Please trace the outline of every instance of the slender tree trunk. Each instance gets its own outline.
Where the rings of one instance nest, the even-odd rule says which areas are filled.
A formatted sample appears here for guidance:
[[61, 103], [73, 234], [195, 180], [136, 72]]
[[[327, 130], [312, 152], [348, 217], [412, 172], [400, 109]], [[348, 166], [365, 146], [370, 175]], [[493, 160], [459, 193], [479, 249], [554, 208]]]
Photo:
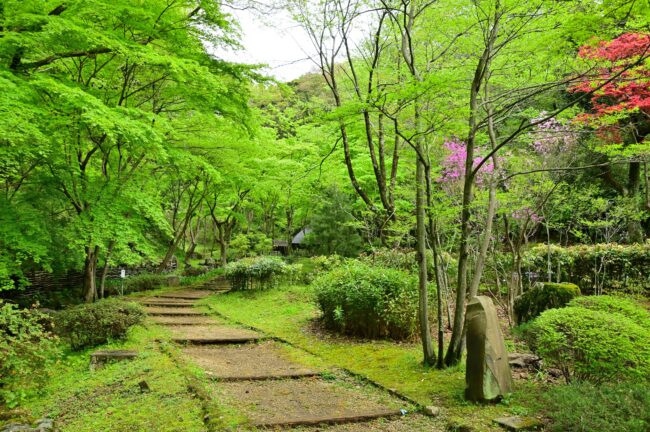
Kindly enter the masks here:
[[[428, 275], [426, 249], [426, 211], [425, 194], [426, 188], [424, 172], [424, 165], [419, 156], [416, 163], [416, 222], [417, 254], [419, 270], [419, 306], [418, 313], [421, 338], [425, 365], [433, 366], [436, 362], [436, 358], [432, 344], [428, 313]], [[418, 145], [420, 155], [423, 155], [421, 141]]]
[[97, 256], [101, 247], [97, 246], [86, 246], [86, 257], [84, 267], [84, 276], [83, 283], [85, 295], [83, 300], [87, 303], [91, 303], [95, 300], [97, 292], [96, 289], [96, 279], [95, 274], [96, 270]]
[[108, 246], [107, 253], [106, 253], [104, 266], [102, 272], [100, 283], [99, 297], [102, 299], [105, 298], [105, 283], [107, 276], [109, 268], [111, 255], [115, 244], [115, 240], [110, 240]]

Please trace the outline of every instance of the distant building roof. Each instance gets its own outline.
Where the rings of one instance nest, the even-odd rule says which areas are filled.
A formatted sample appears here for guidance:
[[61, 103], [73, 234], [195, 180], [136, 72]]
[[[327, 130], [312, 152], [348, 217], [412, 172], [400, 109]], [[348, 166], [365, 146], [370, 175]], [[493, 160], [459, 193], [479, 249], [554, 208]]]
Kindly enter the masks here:
[[292, 244], [296, 245], [297, 244], [301, 244], [304, 240], [306, 235], [312, 232], [312, 228], [304, 228], [296, 234], [293, 238], [292, 240]]

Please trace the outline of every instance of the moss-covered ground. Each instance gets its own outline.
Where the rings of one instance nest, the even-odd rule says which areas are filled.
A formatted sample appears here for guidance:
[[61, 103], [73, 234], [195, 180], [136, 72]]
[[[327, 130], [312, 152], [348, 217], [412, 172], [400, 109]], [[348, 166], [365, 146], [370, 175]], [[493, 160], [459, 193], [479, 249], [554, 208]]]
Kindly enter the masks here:
[[[535, 381], [518, 381], [513, 395], [498, 404], [488, 405], [476, 405], [464, 401], [464, 365], [443, 370], [422, 366], [420, 346], [413, 343], [397, 343], [390, 341], [366, 341], [336, 336], [320, 331], [316, 323], [318, 311], [313, 299], [313, 291], [306, 285], [295, 286], [286, 286], [264, 291], [234, 292], [202, 300], [216, 314], [261, 330], [272, 336], [281, 338], [303, 350], [291, 350], [293, 359], [307, 365], [343, 368], [368, 378], [389, 389], [393, 389], [423, 406], [440, 406], [451, 430], [470, 424], [475, 431], [501, 430], [491, 423], [494, 418], [505, 415], [528, 415], [532, 413], [528, 408], [541, 390]], [[314, 356], [318, 358], [318, 365], [314, 365]]]

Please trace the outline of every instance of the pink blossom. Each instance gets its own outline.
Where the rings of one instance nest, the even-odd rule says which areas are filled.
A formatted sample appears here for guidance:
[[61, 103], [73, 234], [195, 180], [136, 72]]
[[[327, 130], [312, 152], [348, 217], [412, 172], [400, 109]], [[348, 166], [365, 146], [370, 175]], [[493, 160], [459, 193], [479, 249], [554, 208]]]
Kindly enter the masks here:
[[543, 220], [542, 216], [535, 213], [531, 208], [525, 207], [526, 208], [518, 209], [512, 212], [511, 217], [518, 221], [525, 221], [529, 219], [534, 223], [539, 223]]
[[[451, 139], [442, 144], [448, 153], [442, 163], [442, 173], [438, 181], [442, 183], [450, 183], [458, 181], [464, 178], [467, 153], [466, 143], [456, 139]], [[494, 165], [491, 159], [481, 166], [477, 176], [477, 184], [483, 183], [485, 175], [491, 175], [494, 171]], [[473, 167], [476, 168], [483, 158], [483, 156], [476, 156], [473, 160]], [[479, 154], [483, 153], [483, 149], [477, 146], [474, 153]]]
[[[534, 139], [532, 146], [538, 154], [542, 155], [555, 154], [569, 151], [574, 147], [578, 140], [578, 134], [568, 125], [562, 123], [555, 118], [551, 118], [536, 125], [531, 133]], [[538, 122], [547, 116], [547, 112], [541, 112], [539, 117], [531, 120], [532, 123]]]

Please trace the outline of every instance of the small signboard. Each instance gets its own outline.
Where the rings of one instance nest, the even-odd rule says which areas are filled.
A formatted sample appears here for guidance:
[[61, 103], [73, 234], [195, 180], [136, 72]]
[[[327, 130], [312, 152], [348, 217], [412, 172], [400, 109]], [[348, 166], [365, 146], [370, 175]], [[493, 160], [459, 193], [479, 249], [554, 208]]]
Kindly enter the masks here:
[[126, 276], [126, 272], [125, 269], [121, 269], [120, 272], [120, 276], [123, 280]]

